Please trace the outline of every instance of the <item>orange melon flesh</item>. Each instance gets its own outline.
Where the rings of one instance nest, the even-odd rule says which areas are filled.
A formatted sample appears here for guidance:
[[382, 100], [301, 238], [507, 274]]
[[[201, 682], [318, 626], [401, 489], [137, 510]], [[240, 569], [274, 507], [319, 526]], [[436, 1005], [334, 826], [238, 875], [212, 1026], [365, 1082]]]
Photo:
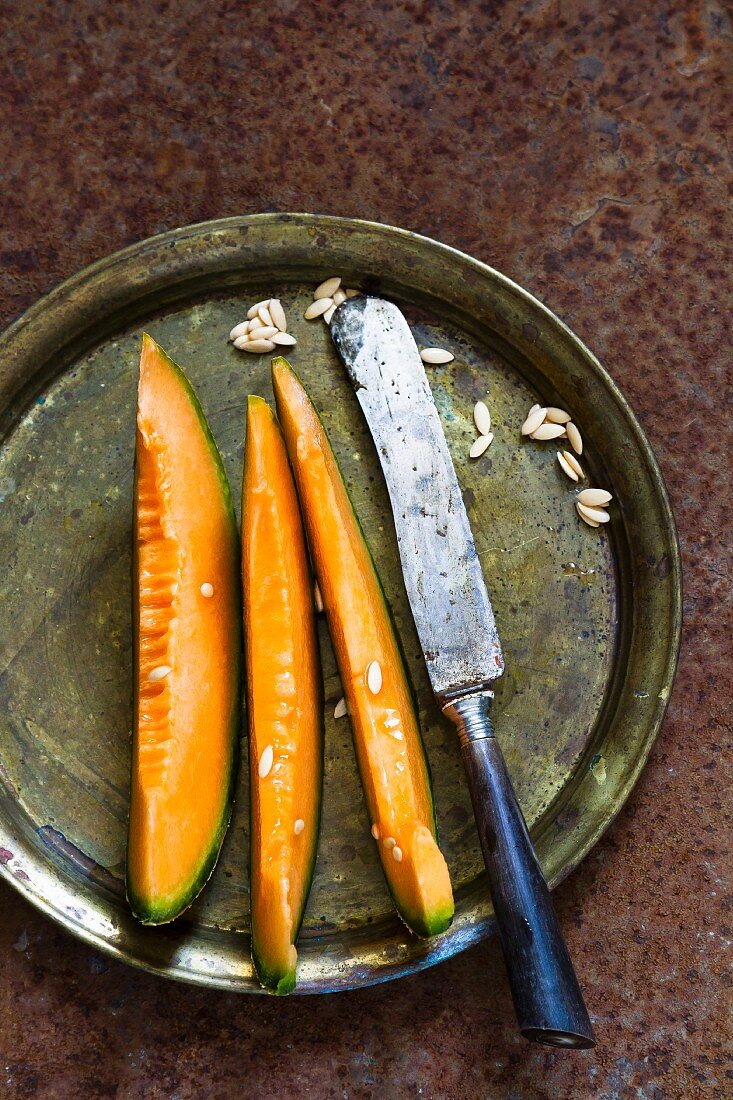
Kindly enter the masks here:
[[[303, 387], [284, 359], [273, 360], [273, 380], [278, 412], [296, 480], [315, 568], [349, 708], [358, 763], [383, 869], [400, 915], [417, 934], [428, 935], [443, 931], [451, 923], [454, 907], [448, 867], [438, 846], [429, 774], [409, 685], [398, 644], [374, 565], [322, 424]], [[382, 687], [375, 696], [367, 686], [367, 668], [376, 660], [382, 671]], [[402, 858], [398, 861], [394, 855], [395, 847]]]
[[[138, 394], [135, 489], [135, 715], [126, 890], [135, 915], [145, 923], [157, 924], [172, 920], [192, 902], [213, 869], [230, 815], [237, 733], [241, 635], [236, 524], [226, 477], [200, 406], [186, 377], [148, 335], [143, 337]], [[214, 586], [210, 599], [201, 592], [201, 585]]]
[[[271, 409], [258, 397], [249, 397], [242, 505], [242, 568], [244, 603], [247, 703], [250, 745], [251, 835], [251, 910], [253, 961], [262, 984], [276, 993], [289, 993], [295, 986], [297, 954], [295, 944], [312, 879], [319, 829], [323, 762], [322, 693], [313, 605], [313, 589], [297, 497], [283, 440]], [[273, 762], [268, 774], [260, 776], [259, 762], [268, 747], [272, 749]]]

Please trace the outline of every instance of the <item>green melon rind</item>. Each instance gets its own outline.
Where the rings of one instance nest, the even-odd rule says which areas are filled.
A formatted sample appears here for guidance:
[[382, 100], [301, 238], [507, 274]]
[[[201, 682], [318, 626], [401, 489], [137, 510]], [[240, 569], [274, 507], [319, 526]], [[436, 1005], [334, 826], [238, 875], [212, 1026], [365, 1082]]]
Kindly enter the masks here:
[[[239, 758], [239, 701], [241, 693], [241, 671], [242, 659], [241, 626], [231, 654], [234, 665], [232, 674], [237, 687], [233, 695], [232, 711], [228, 722], [230, 749], [227, 785], [224, 794], [222, 812], [207, 852], [193, 876], [183, 884], [180, 893], [162, 900], [145, 899], [137, 892], [127, 870], [126, 875], [126, 895], [134, 916], [145, 925], [158, 925], [170, 923], [189, 907], [204, 887], [214, 870], [231, 817]], [[159, 353], [185, 394], [195, 413], [211, 456], [222, 492], [222, 498], [234, 550], [234, 561], [238, 562], [238, 537], [236, 519], [231, 491], [221, 457], [199, 400], [190, 382], [182, 370], [160, 346], [156, 344]], [[136, 630], [138, 621], [137, 552], [137, 515], [135, 512], [133, 524], [133, 620]], [[241, 605], [236, 567], [231, 592], [236, 603], [234, 623], [241, 624]], [[134, 661], [134, 692], [137, 699], [138, 685], [138, 667]], [[134, 651], [137, 652], [137, 636], [134, 637]], [[134, 476], [137, 483], [137, 467]]]
[[455, 908], [454, 903], [445, 908], [437, 909], [429, 913], [418, 913], [408, 910], [403, 904], [398, 905], [393, 892], [390, 886], [390, 893], [398, 909], [399, 915], [407, 927], [418, 937], [427, 938], [443, 933], [449, 928], [453, 920]]
[[226, 793], [225, 812], [221, 819], [206, 857], [196, 874], [185, 886], [181, 893], [158, 903], [144, 899], [135, 890], [128, 877], [126, 881], [126, 895], [134, 916], [144, 925], [155, 926], [170, 923], [183, 913], [192, 903], [206, 884], [214, 870], [231, 817], [234, 789], [235, 765], [237, 754], [233, 752], [230, 765], [230, 778]]
[[296, 984], [296, 968], [291, 969], [284, 973], [276, 968], [270, 968], [255, 947], [255, 942], [253, 937], [252, 946], [252, 959], [256, 974], [261, 986], [270, 993], [280, 996], [288, 995], [294, 991]]
[[[415, 690], [406, 663], [401, 639], [395, 627], [393, 614], [387, 598], [360, 520], [356, 512], [337, 459], [330, 442], [326, 429], [315, 405], [311, 402], [336, 468], [343, 484], [359, 534], [365, 547], [384, 610], [401, 659], [404, 678], [411, 698], [421, 752], [421, 756], [431, 812], [431, 829], [434, 838], [438, 843], [438, 830], [430, 767], [420, 725]], [[440, 909], [433, 912], [416, 912], [409, 907], [395, 893], [385, 872], [385, 879], [391, 896], [399, 915], [408, 928], [420, 937], [429, 937], [446, 931], [454, 917], [454, 903], [446, 909]], [[306, 390], [302, 382], [285, 357], [280, 356], [272, 360], [272, 368], [283, 365]], [[276, 386], [274, 387], [276, 404], [280, 413]]]

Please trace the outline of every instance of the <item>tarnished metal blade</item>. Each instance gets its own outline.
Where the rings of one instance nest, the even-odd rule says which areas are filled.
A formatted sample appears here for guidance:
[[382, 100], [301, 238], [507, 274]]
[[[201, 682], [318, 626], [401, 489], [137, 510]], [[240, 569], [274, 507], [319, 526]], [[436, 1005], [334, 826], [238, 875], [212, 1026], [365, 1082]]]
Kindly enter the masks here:
[[416, 344], [405, 318], [394, 304], [375, 298], [356, 297], [340, 305], [331, 322], [332, 337], [347, 370], [377, 446], [392, 505], [406, 588], [434, 692], [441, 701], [465, 690], [490, 684], [504, 671], [503, 659], [494, 617], [449, 451]]

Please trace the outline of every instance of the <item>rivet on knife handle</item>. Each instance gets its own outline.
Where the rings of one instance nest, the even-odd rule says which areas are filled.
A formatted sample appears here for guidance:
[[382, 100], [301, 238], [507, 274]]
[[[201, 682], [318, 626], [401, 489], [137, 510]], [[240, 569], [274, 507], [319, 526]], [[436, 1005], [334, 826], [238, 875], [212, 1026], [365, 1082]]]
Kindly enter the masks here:
[[462, 756], [468, 782], [514, 1004], [521, 1032], [528, 1039], [555, 1046], [587, 1048], [595, 1045], [593, 1030], [553, 906], [549, 890], [540, 868], [490, 720], [488, 692], [455, 699], [444, 707], [444, 711], [458, 726]]

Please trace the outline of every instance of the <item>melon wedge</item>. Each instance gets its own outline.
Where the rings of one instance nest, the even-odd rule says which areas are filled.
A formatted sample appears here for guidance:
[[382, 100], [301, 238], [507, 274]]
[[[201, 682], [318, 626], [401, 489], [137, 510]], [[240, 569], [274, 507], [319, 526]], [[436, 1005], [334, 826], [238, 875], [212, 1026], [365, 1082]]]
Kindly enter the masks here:
[[172, 921], [194, 900], [214, 868], [230, 816], [238, 739], [241, 630], [236, 523], [226, 474], [200, 405], [184, 374], [151, 337], [143, 336], [138, 397], [134, 501], [134, 626], [135, 704], [126, 893], [135, 916], [148, 925]]
[[290, 993], [295, 986], [297, 957], [296, 941], [312, 879], [319, 832], [323, 763], [323, 715], [322, 688], [313, 605], [313, 587], [298, 502], [283, 439], [271, 409], [261, 398], [249, 397], [242, 499], [242, 566], [246, 664], [246, 689], [249, 732], [251, 815], [250, 819], [252, 951], [255, 968], [264, 987], [278, 994]]

